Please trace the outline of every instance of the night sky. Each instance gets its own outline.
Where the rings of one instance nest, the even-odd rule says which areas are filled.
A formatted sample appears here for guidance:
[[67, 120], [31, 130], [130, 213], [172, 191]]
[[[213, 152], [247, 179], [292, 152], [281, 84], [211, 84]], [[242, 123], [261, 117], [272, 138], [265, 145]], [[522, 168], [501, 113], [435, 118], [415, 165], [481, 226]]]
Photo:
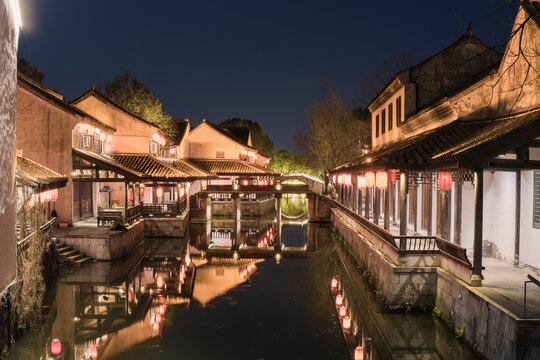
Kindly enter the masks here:
[[342, 98], [351, 104], [359, 94], [361, 81], [373, 71], [382, 60], [396, 53], [412, 51], [425, 58], [444, 48], [461, 35], [469, 22], [473, 20], [473, 33], [490, 45], [508, 34], [491, 19], [498, 16], [493, 0], [413, 1], [309, 1], [279, 0], [219, 1], [53, 0], [20, 0], [24, 27], [20, 40], [19, 54], [45, 74], [44, 85], [63, 93], [70, 102], [94, 85], [98, 86], [127, 70], [144, 82], [163, 103], [166, 110], [175, 118], [189, 118], [193, 127], [205, 118], [216, 123], [231, 117], [247, 118], [258, 122], [274, 141], [276, 150], [283, 148], [294, 150], [289, 136], [306, 123], [305, 111], [320, 94], [323, 82], [329, 78], [339, 87]]

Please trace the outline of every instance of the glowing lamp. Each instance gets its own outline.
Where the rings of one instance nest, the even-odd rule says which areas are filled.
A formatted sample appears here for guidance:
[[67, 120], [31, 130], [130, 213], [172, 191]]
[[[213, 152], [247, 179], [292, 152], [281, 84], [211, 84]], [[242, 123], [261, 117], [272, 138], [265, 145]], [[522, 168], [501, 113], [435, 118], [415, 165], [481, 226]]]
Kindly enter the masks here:
[[51, 353], [54, 355], [59, 355], [62, 351], [62, 345], [59, 339], [58, 338], [54, 338], [51, 343]]
[[165, 304], [161, 304], [159, 307], [159, 310], [161, 314], [164, 314], [166, 310], [166, 306]]
[[156, 193], [157, 197], [162, 197], [163, 193], [163, 189], [161, 188], [157, 188]]
[[338, 184], [342, 184], [343, 182], [343, 176], [341, 175], [339, 175], [337, 180]]
[[98, 354], [97, 349], [97, 348], [96, 344], [93, 344], [91, 348], [90, 354], [91, 352], [91, 358], [93, 359], [97, 359]]
[[134, 293], [133, 291], [129, 291], [128, 294], [128, 300], [129, 302], [133, 302], [134, 300]]
[[450, 190], [452, 186], [452, 176], [451, 172], [439, 172], [438, 175], [438, 186], [439, 190]]
[[108, 334], [103, 334], [101, 338], [102, 342], [106, 342], [108, 339]]
[[347, 314], [343, 319], [343, 328], [346, 330], [350, 329], [351, 325], [351, 319]]
[[341, 294], [338, 294], [336, 297], [335, 301], [337, 306], [338, 306], [342, 305], [343, 301], [343, 298]]
[[367, 172], [365, 175], [365, 179], [366, 187], [371, 187], [375, 186], [375, 174], [372, 172]]
[[366, 187], [366, 181], [365, 176], [361, 175], [360, 175], [358, 176], [357, 177], [357, 185], [359, 189], [365, 189]]
[[335, 278], [334, 277], [331, 281], [331, 287], [332, 289], [336, 289], [338, 284], [338, 280]]
[[388, 182], [387, 173], [385, 172], [378, 172], [376, 175], [376, 187], [382, 189], [387, 187], [388, 186]]
[[345, 317], [346, 313], [347, 313], [347, 309], [346, 309], [345, 305], [341, 305], [339, 309], [339, 316], [341, 317]]
[[158, 288], [164, 287], [163, 286], [163, 278], [162, 276], [158, 276], [157, 280], [157, 284], [156, 282]]
[[352, 183], [351, 175], [349, 174], [348, 174], [344, 176], [344, 181], [345, 185], [351, 185]]
[[355, 348], [354, 355], [354, 360], [364, 360], [364, 351], [361, 345], [360, 344]]
[[337, 176], [335, 175], [333, 175], [332, 178], [332, 182], [335, 184], [337, 180]]
[[159, 329], [159, 324], [158, 322], [154, 322], [153, 325], [153, 329], [154, 331], [158, 331]]
[[161, 314], [159, 313], [157, 313], [155, 319], [157, 323], [160, 323], [162, 319]]

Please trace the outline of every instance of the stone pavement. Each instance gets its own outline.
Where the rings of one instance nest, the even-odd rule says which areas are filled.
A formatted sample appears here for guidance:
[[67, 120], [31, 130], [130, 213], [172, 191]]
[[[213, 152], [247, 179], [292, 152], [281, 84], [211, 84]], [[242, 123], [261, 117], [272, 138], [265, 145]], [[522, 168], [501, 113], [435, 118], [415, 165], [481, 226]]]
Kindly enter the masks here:
[[[530, 274], [540, 280], [540, 275], [532, 269], [528, 268], [517, 268], [512, 265], [493, 258], [483, 258], [483, 265], [485, 265], [483, 286], [473, 288], [487, 297], [491, 300], [514, 314], [516, 317], [523, 318], [524, 314], [524, 281], [528, 280], [527, 275]], [[533, 283], [527, 284], [527, 318], [540, 319], [540, 288]]]

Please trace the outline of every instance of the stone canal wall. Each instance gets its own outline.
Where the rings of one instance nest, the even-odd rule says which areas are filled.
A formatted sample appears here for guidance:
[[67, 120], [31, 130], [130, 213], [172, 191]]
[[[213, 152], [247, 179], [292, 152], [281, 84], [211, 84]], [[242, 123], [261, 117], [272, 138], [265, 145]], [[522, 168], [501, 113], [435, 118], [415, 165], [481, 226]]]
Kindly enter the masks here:
[[[417, 305], [432, 304], [435, 300], [437, 284], [437, 277], [436, 268], [429, 266], [412, 266], [408, 264], [432, 264], [434, 260], [432, 255], [413, 254], [411, 258], [404, 257], [400, 258], [398, 251], [384, 240], [364, 227], [339, 209], [332, 209], [332, 223], [344, 237], [349, 247], [350, 252], [358, 263], [363, 265], [370, 274], [376, 288], [383, 290], [391, 308], [397, 308], [405, 304]], [[401, 261], [406, 266], [399, 266]]]
[[184, 237], [185, 234], [189, 225], [189, 212], [185, 212], [181, 217], [171, 218], [144, 218], [144, 237]]
[[[275, 212], [276, 210], [274, 197], [269, 199], [260, 200], [254, 201], [241, 201], [241, 214], [240, 212], [242, 218], [249, 217], [256, 217]], [[212, 209], [212, 216], [223, 217], [229, 217], [233, 216], [234, 212], [234, 205], [233, 201], [212, 201], [211, 205]]]

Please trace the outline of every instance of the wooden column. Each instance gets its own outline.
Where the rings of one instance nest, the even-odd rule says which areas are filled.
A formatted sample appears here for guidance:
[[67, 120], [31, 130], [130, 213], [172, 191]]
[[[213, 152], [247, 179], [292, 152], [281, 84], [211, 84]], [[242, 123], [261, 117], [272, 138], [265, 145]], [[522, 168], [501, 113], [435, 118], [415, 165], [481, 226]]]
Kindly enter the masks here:
[[358, 207], [358, 214], [362, 216], [362, 208], [363, 210], [362, 201], [362, 191], [359, 187], [358, 189], [357, 197]]
[[516, 174], [516, 194], [515, 217], [515, 238], [514, 261], [514, 266], [519, 268], [520, 242], [520, 217], [521, 195], [521, 171], [517, 169]]
[[127, 216], [128, 200], [128, 184], [129, 183], [125, 182], [124, 193], [124, 222], [128, 221], [127, 220]]
[[474, 212], [474, 220], [473, 261], [473, 273], [471, 277], [471, 286], [482, 286], [483, 275], [482, 274], [482, 255], [483, 233], [483, 171], [480, 167], [474, 170], [475, 187], [474, 194], [474, 205], [475, 203]]
[[379, 219], [379, 209], [380, 205], [379, 196], [379, 190], [375, 187], [372, 188], [373, 198], [373, 222], [377, 225], [378, 225]]
[[428, 234], [430, 237], [433, 233], [433, 179], [432, 175], [430, 175], [429, 180], [428, 202], [428, 213], [429, 211], [428, 218]]
[[454, 243], [461, 246], [461, 233], [462, 211], [462, 184], [459, 182], [456, 183], [455, 199], [454, 220], [455, 218], [454, 229]]
[[396, 192], [397, 190], [395, 178], [394, 180], [391, 184], [392, 188], [391, 194], [392, 208], [392, 213], [393, 224], [396, 225], [397, 223], [397, 211], [396, 200]]
[[442, 190], [441, 193], [441, 233], [443, 239], [449, 241], [450, 241], [450, 210], [451, 194], [451, 190]]
[[370, 218], [370, 203], [369, 205], [370, 192], [368, 188], [366, 186], [365, 193], [365, 218], [369, 220]]
[[390, 185], [389, 183], [387, 187], [384, 191], [384, 227], [386, 230], [390, 230], [390, 224], [389, 220], [390, 214]]
[[408, 181], [408, 175], [405, 171], [404, 173], [400, 174], [400, 184], [399, 203], [400, 231], [400, 235], [407, 235], [407, 203]]

